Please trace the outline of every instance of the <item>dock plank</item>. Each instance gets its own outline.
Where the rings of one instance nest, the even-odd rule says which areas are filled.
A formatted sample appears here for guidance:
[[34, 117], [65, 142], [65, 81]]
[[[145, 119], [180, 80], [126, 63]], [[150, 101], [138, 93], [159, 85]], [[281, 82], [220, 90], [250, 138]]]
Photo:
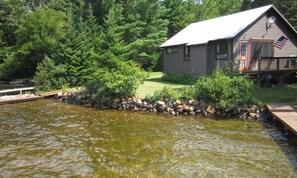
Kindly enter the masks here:
[[62, 90], [56, 90], [54, 91], [53, 91], [45, 93], [39, 94], [44, 97], [45, 97], [57, 95], [62, 94]]
[[22, 102], [35, 100], [43, 98], [43, 96], [31, 96], [27, 97], [18, 97], [12, 98], [2, 99], [0, 100], [0, 104], [6, 104], [13, 103]]
[[0, 98], [0, 105], [5, 104], [15, 103], [22, 102], [31, 101], [44, 98], [44, 97], [48, 97], [56, 95], [62, 94], [62, 90], [55, 90], [57, 91], [53, 91], [45, 93], [39, 95], [35, 95], [27, 96], [22, 95], [5, 98]]
[[270, 103], [266, 104], [266, 107], [272, 112], [295, 112], [295, 110], [290, 106], [286, 103]]
[[273, 117], [279, 121], [291, 131], [296, 135], [297, 135], [297, 114], [294, 109], [287, 104], [283, 103], [269, 103], [271, 104], [266, 104], [267, 107], [271, 113]]

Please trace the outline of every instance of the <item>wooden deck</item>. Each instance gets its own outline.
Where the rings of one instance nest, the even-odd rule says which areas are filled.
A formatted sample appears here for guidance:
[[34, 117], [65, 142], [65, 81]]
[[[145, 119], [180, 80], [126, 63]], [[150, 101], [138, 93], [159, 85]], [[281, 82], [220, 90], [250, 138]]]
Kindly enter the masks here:
[[22, 102], [32, 101], [40, 99], [47, 97], [48, 97], [61, 94], [62, 92], [62, 90], [57, 90], [55, 91], [44, 93], [40, 95], [32, 95], [26, 96], [22, 95], [4, 98], [0, 98], [0, 105], [5, 104], [15, 103]]
[[242, 74], [248, 74], [251, 76], [255, 77], [257, 81], [257, 84], [260, 85], [267, 74], [270, 74], [274, 76], [279, 84], [282, 84], [287, 76], [297, 71], [297, 57], [261, 57], [255, 62], [251, 65], [249, 70], [244, 70], [243, 69]]
[[284, 103], [268, 103], [270, 104], [266, 104], [266, 106], [271, 113], [273, 117], [279, 121], [294, 134], [297, 135], [297, 114], [294, 109], [290, 106]]

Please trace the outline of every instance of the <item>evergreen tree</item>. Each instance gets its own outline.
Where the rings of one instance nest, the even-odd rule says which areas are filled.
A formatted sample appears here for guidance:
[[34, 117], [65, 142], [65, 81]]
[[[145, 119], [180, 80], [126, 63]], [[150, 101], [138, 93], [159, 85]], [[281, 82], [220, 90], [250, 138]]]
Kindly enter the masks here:
[[235, 13], [239, 11], [242, 5], [244, 0], [220, 0], [218, 1], [219, 3], [218, 7], [220, 16], [231, 14]]
[[297, 29], [297, 10], [296, 12], [297, 6], [297, 1], [295, 0], [284, 0], [282, 1], [277, 1], [276, 0], [275, 5], [277, 8], [284, 16], [292, 25], [295, 29], [296, 31]]
[[108, 14], [106, 18], [105, 19], [103, 41], [102, 47], [103, 53], [103, 61], [116, 60], [124, 61], [128, 59], [129, 52], [127, 47], [125, 43], [124, 44], [123, 36], [124, 30], [123, 32], [124, 26], [123, 28], [124, 21], [122, 14], [123, 8], [122, 10], [122, 5], [118, 4], [116, 5], [115, 5], [110, 9]]
[[148, 69], [154, 69], [154, 68], [160, 60], [160, 54], [158, 46], [167, 38], [167, 30], [168, 20], [162, 19], [162, 16], [165, 11], [165, 7], [160, 4], [158, 0], [140, 0], [136, 2], [135, 10], [136, 14], [139, 14], [139, 19], [142, 24], [140, 28], [142, 29], [140, 36], [141, 41], [139, 41], [140, 46], [138, 48], [138, 53], [133, 60], [140, 64], [143, 68]]
[[77, 25], [73, 18], [74, 16], [72, 12], [68, 12], [68, 19], [67, 24], [65, 30], [65, 36], [64, 40], [60, 43], [60, 49], [62, 49], [59, 53], [54, 59], [60, 63], [64, 63], [67, 67], [68, 78], [70, 85], [80, 85], [93, 78], [98, 67], [99, 59], [98, 51], [94, 50], [96, 49], [99, 50], [98, 46], [100, 46], [98, 38], [100, 34], [100, 30], [96, 22], [95, 18], [91, 9], [89, 9], [87, 19], [84, 21], [82, 17], [81, 17]]
[[[182, 29], [186, 26], [187, 26], [189, 22], [192, 20], [188, 21], [190, 17], [186, 15], [186, 19], [184, 15], [186, 14], [187, 14], [186, 7], [186, 6], [183, 0], [164, 0], [163, 5], [166, 9], [166, 13], [165, 13], [163, 18], [168, 20], [169, 21], [168, 26], [168, 36], [169, 38], [176, 34]], [[191, 2], [186, 2], [189, 3]]]
[[273, 4], [284, 16], [293, 26], [296, 30], [297, 28], [297, 10], [296, 12], [297, 6], [297, 1], [295, 0], [284, 0], [280, 1], [276, 0], [244, 0], [241, 8], [243, 10], [255, 8], [260, 7], [267, 5]]

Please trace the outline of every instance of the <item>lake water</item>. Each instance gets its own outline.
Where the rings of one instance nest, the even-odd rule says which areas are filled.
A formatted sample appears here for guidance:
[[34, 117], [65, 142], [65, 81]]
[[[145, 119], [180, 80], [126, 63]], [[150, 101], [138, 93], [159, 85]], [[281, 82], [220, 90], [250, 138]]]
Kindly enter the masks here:
[[0, 177], [107, 177], [231, 177], [292, 177], [297, 176], [297, 148], [281, 132], [270, 126], [261, 122], [236, 120], [218, 120], [195, 117], [177, 117], [146, 113], [111, 111], [102, 111], [75, 105], [70, 105], [47, 99], [32, 102], [4, 105], [0, 105]]

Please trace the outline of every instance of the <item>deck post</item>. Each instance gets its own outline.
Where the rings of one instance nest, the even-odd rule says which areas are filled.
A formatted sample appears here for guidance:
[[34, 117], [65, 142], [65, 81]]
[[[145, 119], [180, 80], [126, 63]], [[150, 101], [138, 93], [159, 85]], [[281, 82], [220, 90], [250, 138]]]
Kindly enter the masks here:
[[261, 84], [261, 80], [260, 82], [261, 78], [261, 74], [260, 76], [261, 72], [260, 74], [261, 66], [261, 60], [260, 62], [261, 58], [261, 56], [258, 60], [258, 66], [257, 79], [257, 85], [260, 86]]
[[280, 61], [279, 60], [281, 59], [277, 58], [277, 72], [278, 72], [280, 68], [279, 69], [280, 65]]

